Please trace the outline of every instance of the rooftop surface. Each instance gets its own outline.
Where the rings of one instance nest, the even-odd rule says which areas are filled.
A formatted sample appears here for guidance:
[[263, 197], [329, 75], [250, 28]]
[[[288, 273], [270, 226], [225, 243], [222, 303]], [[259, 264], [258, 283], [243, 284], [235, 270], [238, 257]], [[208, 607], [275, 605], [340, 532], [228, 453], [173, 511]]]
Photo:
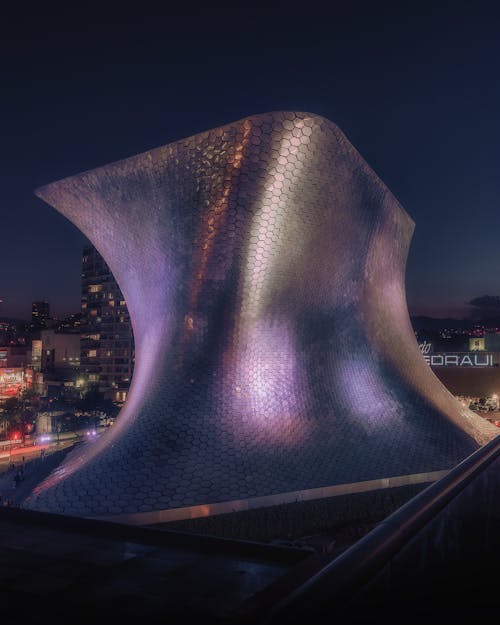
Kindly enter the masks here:
[[[366, 614], [383, 614], [386, 623], [401, 623], [401, 615], [413, 617], [409, 622], [422, 623], [432, 614], [461, 622], [462, 613], [496, 615], [495, 577], [489, 573], [499, 551], [497, 480], [500, 436], [455, 467], [448, 475], [425, 489], [367, 533], [348, 548], [326, 552], [303, 545], [290, 546], [122, 524], [27, 510], [15, 504], [0, 507], [0, 592], [2, 616], [24, 623], [63, 622], [156, 623], [202, 620], [204, 624], [239, 625], [276, 625], [307, 622], [315, 616], [342, 614], [341, 622], [366, 623]], [[64, 450], [27, 464], [25, 484], [37, 479], [64, 454]]]
[[235, 541], [141, 528], [136, 528], [98, 521], [35, 512], [3, 506], [0, 510], [0, 593], [3, 617], [8, 615], [23, 623], [39, 623], [49, 615], [51, 623], [59, 623], [77, 615], [85, 620], [112, 623], [144, 622], [157, 623], [172, 618], [203, 618], [204, 623], [226, 622], [234, 611], [275, 581], [292, 567], [311, 556], [311, 551], [240, 541]]

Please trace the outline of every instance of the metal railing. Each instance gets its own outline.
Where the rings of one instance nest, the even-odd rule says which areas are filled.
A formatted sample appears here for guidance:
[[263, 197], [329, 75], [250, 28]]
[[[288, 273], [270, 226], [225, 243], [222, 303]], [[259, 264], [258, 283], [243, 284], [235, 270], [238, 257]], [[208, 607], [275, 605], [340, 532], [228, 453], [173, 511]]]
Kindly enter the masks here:
[[[277, 597], [274, 604], [259, 615], [253, 615], [254, 622], [272, 625], [312, 622], [325, 622], [324, 616], [330, 621], [336, 616], [345, 616], [345, 607], [351, 605], [353, 600], [409, 543], [458, 497], [477, 478], [483, 474], [500, 455], [500, 436], [498, 436], [465, 459], [442, 478], [429, 486], [384, 520], [374, 529], [332, 561], [314, 571], [309, 577], [298, 580], [291, 575], [288, 589], [285, 580], [280, 580], [281, 597]], [[480, 508], [482, 502], [476, 502]]]

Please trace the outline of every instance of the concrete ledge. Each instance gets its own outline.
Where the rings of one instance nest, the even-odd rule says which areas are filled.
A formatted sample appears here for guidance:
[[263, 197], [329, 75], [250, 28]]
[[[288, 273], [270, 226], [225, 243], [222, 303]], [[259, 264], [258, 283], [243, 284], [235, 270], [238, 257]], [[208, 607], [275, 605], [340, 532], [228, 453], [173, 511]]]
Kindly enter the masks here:
[[378, 490], [344, 494], [329, 498], [288, 503], [258, 509], [246, 510], [207, 517], [201, 517], [148, 526], [152, 528], [220, 538], [278, 544], [298, 547], [312, 545], [321, 550], [340, 547], [355, 542], [368, 531], [425, 489], [429, 484], [419, 483]]
[[[223, 520], [215, 520], [208, 523], [202, 523], [203, 519], [207, 520], [225, 516], [233, 518], [235, 513], [242, 513], [259, 510], [265, 525], [266, 517], [275, 516], [277, 507], [300, 503], [332, 501], [333, 506], [338, 508], [336, 516], [341, 508], [349, 507], [354, 500], [352, 496], [367, 493], [377, 493], [376, 498], [380, 498], [380, 494], [387, 490], [413, 486], [419, 486], [417, 490], [411, 489], [410, 497], [426, 485], [435, 481], [447, 474], [448, 470], [389, 477], [379, 479], [312, 489], [226, 502], [132, 514], [98, 517], [98, 519], [136, 525], [158, 525], [180, 523], [177, 527], [184, 528], [186, 524], [181, 522], [192, 521], [191, 527], [213, 526], [217, 535], [216, 525], [228, 525]], [[345, 510], [339, 517], [339, 521], [351, 522], [350, 514]], [[242, 537], [240, 529], [233, 536]], [[272, 509], [267, 515], [263, 512], [265, 508]], [[366, 509], [358, 515], [366, 517]], [[364, 498], [368, 503], [373, 497]], [[254, 539], [267, 540], [253, 536]], [[250, 530], [243, 530], [244, 535]], [[229, 525], [234, 525], [232, 520]]]

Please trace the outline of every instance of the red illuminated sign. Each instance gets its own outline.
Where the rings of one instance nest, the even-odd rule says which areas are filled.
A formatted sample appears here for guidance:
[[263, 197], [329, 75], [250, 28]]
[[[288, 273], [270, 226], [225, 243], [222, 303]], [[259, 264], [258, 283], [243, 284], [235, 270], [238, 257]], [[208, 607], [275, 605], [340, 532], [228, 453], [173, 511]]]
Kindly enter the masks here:
[[21, 368], [8, 368], [4, 369], [0, 369], [0, 399], [4, 399], [17, 396], [25, 389], [32, 386], [33, 380], [33, 374], [32, 370], [24, 370]]

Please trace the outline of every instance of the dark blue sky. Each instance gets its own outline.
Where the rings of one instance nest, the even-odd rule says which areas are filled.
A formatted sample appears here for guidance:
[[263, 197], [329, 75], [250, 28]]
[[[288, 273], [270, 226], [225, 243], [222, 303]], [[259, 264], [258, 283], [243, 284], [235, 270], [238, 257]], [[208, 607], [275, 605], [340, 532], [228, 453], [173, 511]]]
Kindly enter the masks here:
[[0, 214], [0, 314], [29, 318], [32, 299], [48, 299], [57, 314], [78, 311], [81, 248], [86, 240], [69, 222], [32, 194], [36, 187], [256, 113], [274, 110], [301, 110], [321, 114], [335, 122], [417, 222], [407, 267], [407, 293], [410, 313], [466, 315], [465, 302], [481, 294], [500, 295], [500, 157], [500, 10], [492, 3], [331, 2], [327, 12], [318, 5], [281, 3], [263, 5], [237, 3], [230, 12], [209, 3], [203, 13], [192, 5], [184, 13], [158, 12], [141, 3], [128, 13], [124, 5], [112, 13], [86, 3], [78, 13], [69, 2], [65, 12], [30, 14], [25, 7], [2, 15], [0, 50], [2, 95], [0, 102], [1, 157]]

